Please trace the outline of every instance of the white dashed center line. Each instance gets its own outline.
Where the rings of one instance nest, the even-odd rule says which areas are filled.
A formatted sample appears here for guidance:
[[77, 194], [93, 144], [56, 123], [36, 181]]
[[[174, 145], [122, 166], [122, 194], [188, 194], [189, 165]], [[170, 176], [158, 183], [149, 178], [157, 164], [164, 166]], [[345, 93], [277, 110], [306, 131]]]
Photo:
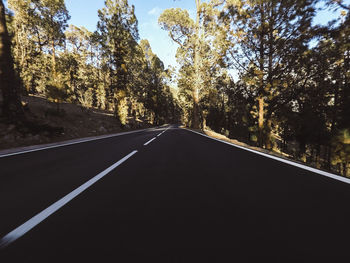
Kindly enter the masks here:
[[146, 146], [152, 142], [152, 141], [156, 139], [156, 137], [153, 138], [144, 144], [144, 146]]

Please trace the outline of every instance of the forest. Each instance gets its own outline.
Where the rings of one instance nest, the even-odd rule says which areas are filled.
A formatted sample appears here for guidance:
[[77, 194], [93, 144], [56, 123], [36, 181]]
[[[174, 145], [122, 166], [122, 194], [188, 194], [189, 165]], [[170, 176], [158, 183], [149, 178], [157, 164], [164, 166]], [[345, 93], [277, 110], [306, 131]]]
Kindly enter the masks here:
[[[41, 96], [57, 104], [57, 112], [63, 102], [112, 112], [116, 122], [123, 128], [131, 119], [142, 119], [154, 125], [169, 123], [180, 123], [187, 127], [204, 130], [209, 129], [252, 146], [287, 155], [294, 160], [345, 176], [350, 175], [350, 4], [342, 0], [194, 0], [197, 9], [193, 18], [188, 10], [177, 8], [165, 9], [158, 18], [159, 25], [178, 47], [176, 57], [179, 68], [165, 68], [163, 63], [152, 50], [148, 40], [139, 38], [138, 23], [134, 7], [125, 0], [105, 0], [105, 7], [98, 11], [99, 19], [95, 33], [83, 28], [68, 24], [70, 17], [63, 0], [7, 0], [7, 10], [0, 0], [0, 46], [1, 122], [22, 123], [26, 117], [20, 96]], [[319, 10], [337, 11], [340, 15], [326, 25], [312, 23]]]

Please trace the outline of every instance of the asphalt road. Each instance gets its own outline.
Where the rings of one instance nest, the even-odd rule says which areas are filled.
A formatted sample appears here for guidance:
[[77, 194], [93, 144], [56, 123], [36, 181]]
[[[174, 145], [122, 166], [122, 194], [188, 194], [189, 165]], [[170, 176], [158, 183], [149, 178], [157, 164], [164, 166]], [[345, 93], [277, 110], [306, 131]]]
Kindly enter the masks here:
[[[0, 158], [0, 236], [3, 246], [0, 250], [0, 262], [231, 262], [350, 262], [349, 244], [350, 234], [350, 185], [306, 170], [213, 140], [174, 126], [169, 126], [120, 136]], [[52, 214], [33, 219], [36, 225], [20, 234], [5, 247], [5, 236], [73, 191], [77, 191], [87, 182], [91, 182], [87, 189], [78, 194]], [[97, 174], [101, 176], [97, 182], [88, 181], [96, 179]]]

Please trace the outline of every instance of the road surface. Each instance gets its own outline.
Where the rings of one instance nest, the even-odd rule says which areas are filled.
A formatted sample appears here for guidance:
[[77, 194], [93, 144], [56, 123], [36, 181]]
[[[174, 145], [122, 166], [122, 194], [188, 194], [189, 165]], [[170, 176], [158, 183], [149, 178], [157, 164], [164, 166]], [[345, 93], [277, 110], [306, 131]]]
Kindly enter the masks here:
[[0, 157], [0, 262], [261, 262], [350, 262], [349, 244], [350, 234], [350, 185], [328, 177], [214, 140], [175, 126], [167, 126], [113, 137], [14, 155]]

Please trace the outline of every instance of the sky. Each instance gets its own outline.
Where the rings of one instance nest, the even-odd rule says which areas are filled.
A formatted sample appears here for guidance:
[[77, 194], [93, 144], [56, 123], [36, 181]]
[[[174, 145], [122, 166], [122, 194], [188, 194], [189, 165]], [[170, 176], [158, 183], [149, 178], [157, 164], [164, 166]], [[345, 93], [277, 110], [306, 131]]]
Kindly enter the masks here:
[[[175, 56], [177, 48], [177, 45], [171, 41], [166, 31], [162, 30], [158, 24], [158, 18], [162, 11], [169, 8], [177, 7], [188, 10], [191, 16], [194, 17], [195, 11], [195, 0], [129, 0], [129, 4], [135, 6], [135, 12], [138, 20], [140, 39], [148, 39], [153, 51], [164, 63], [165, 67], [177, 65]], [[77, 26], [83, 26], [91, 31], [95, 31], [98, 19], [97, 10], [104, 7], [104, 0], [65, 0], [66, 5], [71, 17], [68, 24], [73, 24]], [[324, 11], [319, 13], [315, 19], [314, 23], [321, 24], [325, 24], [330, 20], [338, 16], [339, 12], [328, 12]], [[350, 4], [350, 0], [343, 1], [348, 5]]]
[[[195, 0], [129, 0], [129, 4], [135, 6], [135, 11], [139, 24], [139, 29], [140, 39], [148, 39], [153, 51], [164, 63], [167, 68], [170, 65], [175, 66], [177, 65], [175, 56], [177, 48], [177, 45], [172, 42], [166, 31], [162, 30], [158, 24], [158, 18], [162, 11], [169, 8], [178, 7], [188, 10], [191, 16], [193, 17], [195, 13]], [[65, 0], [68, 11], [69, 10], [71, 17], [70, 23], [79, 26], [83, 26], [91, 31], [95, 31], [98, 18], [97, 14], [97, 10], [104, 7], [104, 0]], [[319, 13], [314, 22], [320, 24], [326, 24], [329, 20], [338, 16], [338, 13], [326, 12], [324, 11]], [[350, 4], [350, 0], [346, 0], [345, 3]]]
[[[135, 6], [135, 12], [138, 20], [140, 39], [148, 39], [153, 51], [164, 63], [166, 68], [170, 65], [174, 66], [177, 64], [175, 56], [177, 48], [177, 45], [172, 42], [166, 31], [162, 30], [158, 24], [158, 18], [162, 11], [169, 8], [178, 7], [186, 9], [191, 13], [194, 14], [195, 6], [194, 0], [129, 0], [129, 4]], [[91, 31], [95, 30], [98, 19], [97, 10], [104, 7], [104, 0], [65, 0], [66, 6], [71, 16], [69, 23], [78, 26], [83, 26]]]

